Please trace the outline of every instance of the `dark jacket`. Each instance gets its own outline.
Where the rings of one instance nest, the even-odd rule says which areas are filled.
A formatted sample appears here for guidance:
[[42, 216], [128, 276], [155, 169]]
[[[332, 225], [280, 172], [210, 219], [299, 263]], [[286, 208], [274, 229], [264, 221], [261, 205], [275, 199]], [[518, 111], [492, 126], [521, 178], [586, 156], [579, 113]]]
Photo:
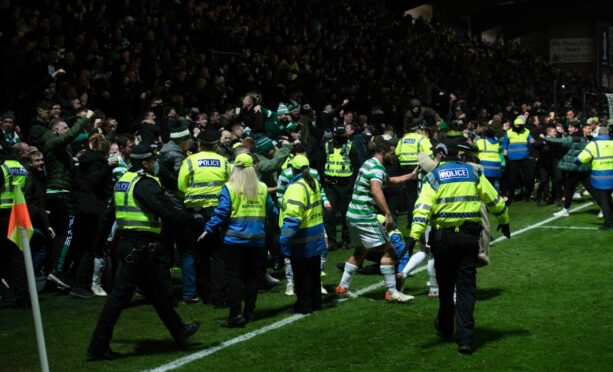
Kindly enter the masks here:
[[186, 156], [182, 149], [173, 141], [169, 141], [163, 145], [160, 151], [160, 162], [169, 170], [173, 172], [177, 177], [182, 163]]
[[58, 135], [49, 130], [42, 133], [41, 139], [42, 151], [44, 155], [47, 172], [47, 188], [55, 190], [66, 190], [71, 191], [73, 187], [73, 181], [76, 175], [76, 171], [73, 160], [73, 156], [70, 145], [71, 143], [89, 123], [89, 119], [81, 118], [63, 135]]
[[552, 138], [546, 137], [545, 140], [547, 143], [558, 144], [567, 151], [559, 162], [557, 168], [564, 171], [575, 172], [585, 172], [590, 171], [590, 166], [582, 164], [578, 165], [575, 161], [579, 153], [586, 147], [589, 142], [586, 138], [580, 135], [574, 135], [561, 138]]
[[32, 167], [28, 167], [28, 175], [26, 180], [26, 184], [24, 189], [24, 193], [26, 201], [29, 206], [35, 206], [39, 208], [46, 208], [46, 175], [44, 170], [42, 171], [37, 170]]
[[79, 157], [79, 167], [75, 184], [77, 205], [77, 213], [102, 215], [104, 212], [113, 193], [113, 187], [112, 168], [108, 163], [106, 156], [99, 152], [88, 149]]
[[[134, 187], [134, 198], [144, 207], [148, 209], [155, 215], [161, 217], [162, 220], [167, 221], [177, 226], [181, 225], [185, 226], [189, 224], [201, 231], [204, 229], [204, 219], [199, 215], [192, 213], [179, 203], [170, 195], [166, 194], [157, 182], [152, 178], [148, 176], [140, 179]], [[99, 228], [99, 239], [97, 243], [98, 248], [102, 249], [110, 232], [115, 219], [115, 208], [114, 201], [112, 200], [105, 212]], [[159, 235], [148, 232], [121, 230], [121, 234], [137, 238], [154, 241], [158, 241]], [[130, 171], [136, 171], [133, 167]]]

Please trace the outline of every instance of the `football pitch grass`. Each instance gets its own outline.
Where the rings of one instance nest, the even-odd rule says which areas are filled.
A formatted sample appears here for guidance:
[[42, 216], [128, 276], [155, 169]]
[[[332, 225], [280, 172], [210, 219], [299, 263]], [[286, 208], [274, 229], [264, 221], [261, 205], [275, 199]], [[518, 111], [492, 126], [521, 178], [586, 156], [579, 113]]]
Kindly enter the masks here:
[[[613, 336], [612, 311], [613, 232], [596, 230], [603, 221], [596, 217], [598, 208], [583, 201], [574, 206], [584, 206], [566, 218], [550, 218], [559, 208], [553, 206], [535, 207], [533, 203], [518, 202], [511, 205], [511, 229], [516, 232], [527, 229], [508, 240], [500, 240], [491, 249], [492, 265], [479, 269], [476, 311], [475, 352], [471, 357], [458, 354], [456, 344], [441, 341], [434, 335], [433, 322], [439, 301], [427, 298], [427, 273], [422, 271], [407, 279], [404, 291], [417, 297], [412, 304], [386, 304], [381, 276], [356, 275], [352, 284], [353, 291], [369, 288], [359, 298], [339, 301], [332, 295], [325, 296], [324, 310], [305, 317], [293, 316], [290, 310], [295, 298], [283, 295], [284, 280], [276, 291], [259, 295], [256, 310], [256, 321], [241, 329], [225, 329], [218, 326], [227, 318], [227, 310], [203, 305], [179, 305], [178, 311], [185, 322], [200, 320], [202, 325], [188, 350], [178, 350], [152, 308], [138, 298], [123, 313], [117, 325], [111, 345], [114, 350], [124, 354], [124, 358], [110, 362], [85, 362], [85, 350], [105, 299], [77, 300], [56, 292], [41, 294], [41, 308], [51, 371], [104, 370], [131, 371], [170, 367], [174, 361], [193, 355], [193, 360], [178, 369], [187, 370], [234, 371], [238, 370], [267, 371], [378, 370], [382, 371], [431, 370], [611, 370]], [[31, 312], [10, 309], [0, 304], [0, 371], [39, 370], [39, 363]], [[341, 274], [335, 264], [345, 261], [351, 252], [341, 249], [330, 253], [323, 283], [332, 294]], [[492, 221], [494, 239], [499, 236]]]

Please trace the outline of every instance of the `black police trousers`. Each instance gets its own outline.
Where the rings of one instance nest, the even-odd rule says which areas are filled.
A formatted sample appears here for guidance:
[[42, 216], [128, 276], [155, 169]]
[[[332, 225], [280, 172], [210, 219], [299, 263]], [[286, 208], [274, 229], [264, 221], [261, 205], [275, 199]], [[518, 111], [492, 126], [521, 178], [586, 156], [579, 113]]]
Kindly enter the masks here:
[[259, 260], [266, 248], [223, 245], [223, 256], [225, 265], [227, 282], [227, 303], [229, 307], [229, 320], [241, 314], [241, 302], [244, 298], [244, 314], [248, 317], [253, 315], [257, 299], [258, 289], [258, 281], [259, 277], [258, 272]]
[[297, 301], [293, 309], [297, 313], [307, 314], [317, 310], [321, 310], [321, 289], [320, 266], [320, 255], [311, 257], [305, 258], [299, 258], [291, 257], [290, 259], [293, 272], [293, 277], [294, 285], [297, 297]]
[[[325, 210], [324, 215], [324, 223], [327, 236], [330, 241], [336, 242], [337, 235], [336, 230], [339, 223], [342, 227], [342, 233], [341, 238], [343, 242], [349, 242], [349, 234], [346, 219], [347, 210], [351, 200], [354, 183], [349, 181], [353, 178], [340, 182], [324, 179], [323, 186], [331, 206], [330, 210]], [[337, 212], [339, 212], [339, 218], [337, 218]], [[334, 247], [330, 247], [330, 249], [334, 249]]]
[[138, 237], [130, 236], [120, 236], [118, 243], [118, 252], [120, 263], [114, 285], [100, 316], [89, 346], [89, 352], [94, 353], [99, 353], [108, 349], [114, 328], [122, 311], [130, 302], [136, 287], [140, 289], [149, 302], [153, 305], [158, 315], [175, 340], [179, 341], [184, 328], [182, 321], [174, 309], [170, 290], [171, 282], [169, 268], [169, 260], [166, 253], [161, 250], [158, 243], [153, 239], [145, 239], [139, 235]]
[[[439, 287], [439, 301], [438, 322], [440, 333], [449, 336], [453, 334], [455, 317], [456, 336], [460, 345], [471, 345], [474, 328], [474, 320], [473, 315], [476, 297], [476, 270], [479, 247], [478, 242], [479, 234], [478, 230], [469, 232], [462, 230], [457, 232], [453, 229], [445, 230], [441, 229], [431, 231], [430, 240], [431, 250], [434, 256], [436, 275]], [[456, 291], [456, 302], [454, 306], [454, 287]]]

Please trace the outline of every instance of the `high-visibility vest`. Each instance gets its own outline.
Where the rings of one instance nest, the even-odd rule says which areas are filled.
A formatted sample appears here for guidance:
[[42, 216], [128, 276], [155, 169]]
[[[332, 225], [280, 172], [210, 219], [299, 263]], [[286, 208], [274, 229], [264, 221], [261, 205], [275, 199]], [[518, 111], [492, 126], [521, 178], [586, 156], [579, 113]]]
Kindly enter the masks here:
[[528, 143], [529, 141], [530, 131], [524, 128], [524, 129], [520, 134], [511, 129], [507, 130], [506, 134], [509, 142], [507, 151], [507, 155], [510, 160], [521, 160], [525, 159], [529, 157]]
[[14, 185], [18, 183], [21, 188], [25, 186], [27, 174], [28, 174], [27, 170], [17, 161], [13, 160], [7, 160], [0, 165], [4, 179], [4, 183], [0, 195], [0, 209], [8, 209], [12, 208], [14, 200], [14, 195], [13, 193]]
[[501, 177], [501, 167], [500, 148], [500, 144], [497, 140], [494, 144], [484, 138], [476, 141], [476, 145], [478, 149], [478, 156], [480, 163], [484, 169], [484, 173], [486, 177], [499, 178]]
[[262, 247], [265, 245], [266, 205], [268, 194], [267, 186], [263, 183], [259, 181], [257, 196], [254, 200], [247, 200], [244, 195], [236, 193], [228, 184], [225, 185], [230, 196], [231, 202], [231, 212], [224, 239], [224, 243], [235, 246], [240, 245], [255, 247]]
[[289, 166], [290, 161], [294, 158], [295, 155], [291, 153], [290, 153], [286, 160], [285, 161], [282, 165], [281, 167], [281, 171], [285, 171]]
[[351, 141], [348, 141], [340, 147], [335, 147], [332, 140], [325, 145], [327, 157], [327, 159], [325, 166], [324, 175], [331, 177], [351, 177], [353, 174], [353, 169], [349, 155], [352, 147]]
[[423, 152], [432, 157], [431, 142], [427, 137], [417, 133], [407, 133], [399, 141], [396, 147], [395, 152], [401, 166], [411, 166], [419, 164], [417, 158], [419, 152]]
[[594, 188], [602, 190], [613, 190], [613, 140], [605, 140], [597, 139], [587, 144], [587, 145], [578, 156], [578, 158], [582, 163], [586, 164], [591, 161], [592, 168], [591, 173], [591, 183]]
[[[469, 164], [458, 162], [445, 162], [438, 166], [424, 178], [424, 186], [414, 208], [412, 225], [418, 223], [424, 225], [429, 223], [438, 228], [446, 228], [461, 225], [465, 222], [481, 222], [481, 204], [482, 200], [492, 201], [487, 206], [493, 208], [495, 216], [499, 216], [507, 212], [507, 207], [496, 191], [478, 169]], [[481, 189], [481, 196], [478, 190], [479, 185]], [[414, 237], [412, 229], [410, 236]], [[429, 215], [429, 220], [424, 217]]]
[[[184, 204], [189, 207], [214, 207], [218, 205], [218, 201], [221, 188], [228, 180], [230, 176], [230, 167], [227, 159], [221, 155], [216, 153], [203, 151], [192, 155], [185, 159], [179, 174], [179, 190], [184, 190]], [[184, 177], [182, 177], [182, 172], [188, 172], [187, 184], [182, 184]]]
[[138, 173], [127, 171], [119, 180], [115, 185], [114, 190], [115, 212], [116, 221], [118, 229], [124, 230], [149, 232], [159, 234], [161, 230], [161, 219], [139, 203], [134, 197], [134, 188], [137, 182], [144, 177], [148, 177], [153, 179], [160, 185], [159, 178], [148, 175], [142, 175]]
[[[299, 207], [302, 211], [298, 230], [291, 240], [292, 251], [297, 252], [315, 252], [325, 241], [325, 235], [323, 225], [323, 214], [322, 203], [320, 193], [320, 186], [318, 182], [315, 182], [315, 190], [310, 189], [308, 185], [302, 178], [290, 184], [283, 197], [281, 213], [280, 217], [283, 222], [286, 216], [286, 210], [289, 208]], [[280, 234], [284, 234], [283, 227]]]

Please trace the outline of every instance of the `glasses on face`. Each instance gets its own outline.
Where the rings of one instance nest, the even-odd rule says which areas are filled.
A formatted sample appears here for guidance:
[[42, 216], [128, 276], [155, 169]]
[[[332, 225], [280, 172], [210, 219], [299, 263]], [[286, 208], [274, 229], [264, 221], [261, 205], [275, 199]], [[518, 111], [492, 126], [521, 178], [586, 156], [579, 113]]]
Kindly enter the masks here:
[[7, 119], [3, 120], [3, 123], [7, 123], [12, 124], [13, 122], [13, 120]]

